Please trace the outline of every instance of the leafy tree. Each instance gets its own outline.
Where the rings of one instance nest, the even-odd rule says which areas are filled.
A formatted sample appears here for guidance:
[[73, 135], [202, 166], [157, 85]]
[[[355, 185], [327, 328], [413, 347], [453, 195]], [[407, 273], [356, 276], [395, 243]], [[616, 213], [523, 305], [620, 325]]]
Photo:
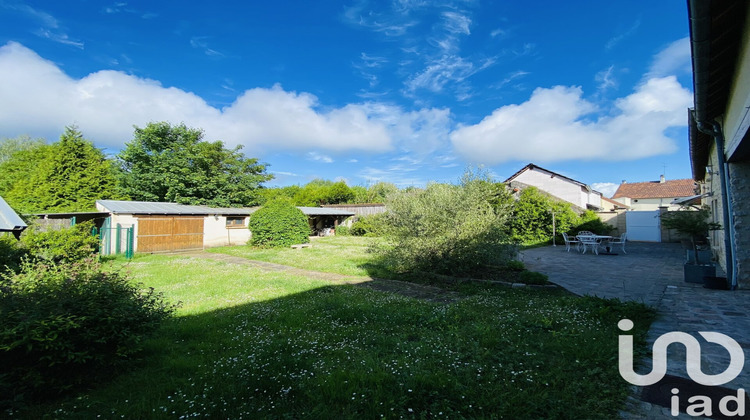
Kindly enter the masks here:
[[[556, 232], [568, 232], [583, 222], [568, 202], [554, 199], [534, 187], [530, 187], [523, 190], [514, 205], [513, 218], [510, 224], [512, 237], [515, 241], [528, 244], [546, 242], [552, 238], [553, 222], [552, 212], [555, 214]], [[589, 211], [584, 213], [594, 217], [589, 217], [584, 221], [589, 221], [593, 219], [600, 220], [595, 213]]]
[[362, 203], [369, 203], [369, 197], [368, 190], [366, 187], [359, 185], [351, 187], [352, 193], [354, 194], [353, 203], [361, 204]]
[[383, 203], [393, 194], [398, 193], [398, 188], [395, 184], [387, 182], [379, 181], [372, 185], [368, 189], [368, 203]]
[[343, 181], [335, 182], [328, 180], [320, 179], [316, 179], [303, 186], [294, 196], [293, 202], [299, 206], [318, 206], [326, 204], [332, 204], [347, 203], [353, 201], [355, 196], [353, 191]]
[[284, 198], [291, 200], [297, 195], [302, 188], [298, 185], [293, 185], [289, 186], [270, 188], [262, 188], [258, 190], [258, 204], [262, 205], [266, 203], [277, 199]]
[[41, 181], [40, 173], [49, 174], [48, 165], [52, 158], [54, 149], [52, 145], [40, 144], [36, 146], [14, 151], [4, 162], [0, 163], [0, 195], [18, 212], [32, 212], [40, 206], [34, 204], [35, 200], [30, 194], [34, 194], [41, 185], [34, 185]]
[[311, 181], [300, 189], [295, 195], [293, 200], [296, 205], [301, 206], [319, 206], [322, 204], [327, 204], [327, 197], [328, 191], [333, 184], [333, 181], [321, 179], [316, 179]]
[[9, 204], [21, 212], [63, 212], [92, 210], [95, 206], [95, 200], [102, 198], [116, 198], [115, 178], [111, 161], [107, 160], [104, 153], [83, 137], [76, 127], [67, 126], [59, 141], [49, 146], [40, 143], [31, 147], [13, 153], [8, 160], [0, 165], [0, 176], [3, 180], [0, 184], [0, 189]]
[[345, 182], [340, 181], [333, 184], [329, 187], [325, 198], [326, 204], [332, 204], [349, 203], [354, 199], [354, 195], [353, 191], [349, 188]]
[[392, 196], [388, 203], [388, 211], [381, 218], [381, 232], [391, 245], [377, 250], [387, 266], [398, 272], [404, 272], [417, 270], [447, 274], [471, 275], [487, 265], [502, 265], [515, 255], [515, 250], [506, 234], [509, 213], [507, 205], [495, 207], [491, 202], [498, 191], [487, 175], [468, 171], [460, 185], [442, 184], [430, 184], [423, 190], [402, 191]]
[[33, 139], [26, 135], [13, 138], [6, 138], [0, 139], [0, 164], [1, 164], [9, 160], [14, 153], [21, 151], [25, 151], [46, 145], [46, 140], [41, 138]]
[[259, 201], [258, 190], [262, 183], [270, 180], [274, 177], [266, 172], [266, 165], [258, 163], [257, 159], [245, 157], [240, 151], [241, 146], [228, 150], [221, 141], [211, 142], [203, 141], [203, 130], [187, 127], [183, 124], [173, 126], [166, 122], [149, 123], [145, 128], [135, 128], [134, 138], [117, 156], [120, 173], [120, 187], [122, 194], [135, 200], [152, 201], [168, 201], [177, 203], [233, 207], [253, 205]]
[[530, 187], [522, 190], [517, 201], [514, 206], [513, 215], [510, 225], [513, 239], [518, 242], [525, 243], [543, 242], [551, 238], [552, 216], [550, 212], [551, 206], [551, 202], [549, 198], [534, 187]]

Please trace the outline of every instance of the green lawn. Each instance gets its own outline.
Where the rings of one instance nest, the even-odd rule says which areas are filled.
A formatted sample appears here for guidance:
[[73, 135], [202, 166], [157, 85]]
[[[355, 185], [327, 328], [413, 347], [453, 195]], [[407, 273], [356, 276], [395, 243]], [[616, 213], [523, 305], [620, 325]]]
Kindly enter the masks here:
[[[370, 238], [350, 236], [328, 237], [313, 238], [311, 247], [299, 249], [283, 248], [263, 249], [243, 246], [220, 247], [208, 249], [209, 252], [222, 253], [254, 260], [269, 262], [317, 271], [360, 276], [372, 275], [379, 268], [372, 266], [372, 255], [367, 252], [368, 247], [378, 238]], [[381, 268], [378, 274], [385, 275]]]
[[[589, 298], [576, 298], [554, 290], [523, 290], [474, 285], [458, 286], [462, 299], [448, 306], [345, 284], [329, 282], [212, 261], [175, 256], [139, 256], [126, 267], [135, 279], [164, 292], [170, 300], [184, 302], [179, 312], [148, 343], [143, 359], [111, 382], [69, 399], [10, 414], [14, 418], [234, 418], [506, 418], [615, 418], [629, 389], [617, 372], [617, 321], [625, 316], [635, 321], [639, 335], [645, 332], [653, 314], [641, 306]], [[338, 246], [323, 239], [308, 251], [323, 252], [326, 244], [336, 251], [335, 258], [323, 255], [322, 260], [344, 260], [337, 270], [354, 269], [367, 257], [359, 238], [347, 238], [343, 241], [355, 245], [344, 254]]]

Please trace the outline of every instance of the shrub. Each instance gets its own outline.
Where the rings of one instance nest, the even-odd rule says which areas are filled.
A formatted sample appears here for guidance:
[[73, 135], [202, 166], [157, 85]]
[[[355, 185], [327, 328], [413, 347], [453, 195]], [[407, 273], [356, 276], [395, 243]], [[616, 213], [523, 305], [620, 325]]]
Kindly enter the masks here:
[[339, 225], [335, 230], [335, 235], [338, 236], [350, 236], [351, 234], [351, 230], [349, 226], [343, 225]]
[[529, 244], [536, 244], [546, 242], [552, 238], [553, 224], [553, 211], [555, 215], [556, 232], [566, 232], [575, 225], [579, 223], [579, 217], [572, 209], [569, 203], [554, 200], [534, 187], [530, 187], [523, 190], [520, 194], [518, 201], [514, 204], [513, 217], [510, 223], [511, 233], [514, 240], [520, 243]]
[[104, 271], [99, 263], [90, 259], [74, 263], [24, 262], [18, 274], [5, 274], [0, 277], [0, 363], [5, 371], [0, 376], [0, 406], [9, 405], [14, 401], [52, 397], [77, 386], [85, 384], [121, 365], [139, 351], [145, 335], [155, 330], [161, 321], [172, 314], [175, 306], [165, 303], [163, 296], [152, 289], [142, 291], [121, 273]]
[[6, 270], [17, 271], [20, 267], [21, 261], [28, 253], [13, 236], [9, 235], [0, 235], [0, 273]]
[[516, 251], [506, 234], [506, 222], [509, 212], [501, 205], [495, 202], [497, 190], [486, 178], [467, 173], [461, 185], [431, 184], [423, 190], [404, 191], [394, 194], [388, 204], [388, 211], [382, 217], [383, 234], [390, 245], [374, 249], [380, 254], [384, 265], [397, 272], [420, 271], [452, 275], [471, 275], [480, 271], [488, 265], [503, 265], [514, 256]]
[[66, 261], [70, 262], [84, 259], [89, 257], [98, 250], [99, 240], [97, 235], [91, 234], [94, 227], [93, 222], [89, 221], [74, 226], [57, 230], [42, 231], [36, 226], [28, 227], [21, 237], [22, 244], [33, 258], [55, 262]]
[[595, 212], [588, 210], [581, 215], [581, 222], [573, 229], [576, 233], [580, 231], [589, 231], [595, 234], [602, 235], [607, 235], [616, 228], [602, 221]]
[[525, 264], [521, 261], [515, 260], [511, 260], [506, 263], [505, 267], [509, 270], [516, 271], [521, 271], [525, 270]]
[[356, 236], [379, 236], [379, 227], [382, 222], [379, 215], [373, 215], [369, 216], [364, 216], [358, 217], [356, 221], [352, 225], [350, 231], [351, 235]]
[[548, 276], [542, 273], [531, 271], [525, 270], [520, 273], [519, 278], [520, 283], [530, 284], [541, 285], [549, 284]]
[[294, 244], [307, 243], [309, 239], [310, 229], [307, 216], [300, 210], [295, 207], [290, 200], [280, 199], [269, 202], [251, 215], [249, 221], [249, 228], [252, 233], [251, 244], [255, 246], [268, 247], [287, 247]]

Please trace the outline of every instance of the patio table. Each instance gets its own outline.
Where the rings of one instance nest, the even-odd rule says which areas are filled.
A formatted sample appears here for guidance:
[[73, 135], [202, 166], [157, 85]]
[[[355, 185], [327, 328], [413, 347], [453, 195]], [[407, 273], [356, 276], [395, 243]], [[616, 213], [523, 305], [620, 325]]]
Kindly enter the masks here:
[[[577, 235], [577, 238], [586, 238], [593, 239], [597, 242], [597, 246], [601, 245], [604, 246], [606, 252], [602, 253], [602, 255], [617, 255], [619, 254], [610, 252], [612, 248], [608, 242], [614, 238], [608, 235], [601, 235], [593, 234], [591, 235]], [[598, 251], [594, 252], [599, 255]], [[585, 253], [585, 246], [584, 251]]]

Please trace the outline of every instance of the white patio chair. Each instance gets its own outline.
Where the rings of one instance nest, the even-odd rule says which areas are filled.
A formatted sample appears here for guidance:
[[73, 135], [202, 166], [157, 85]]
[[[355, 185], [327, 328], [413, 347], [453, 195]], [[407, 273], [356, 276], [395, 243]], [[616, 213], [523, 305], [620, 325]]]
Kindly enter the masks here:
[[576, 248], [580, 250], [581, 245], [579, 240], [576, 238], [571, 238], [566, 234], [568, 233], [562, 233], [563, 238], [564, 238], [566, 249], [567, 252], [569, 252], [571, 247], [571, 244], [576, 244]]
[[578, 238], [583, 249], [583, 254], [585, 254], [587, 248], [591, 248], [596, 255], [598, 255], [598, 249], [600, 245], [600, 241], [593, 236], [583, 235], [578, 234]]
[[594, 233], [590, 231], [579, 231], [577, 235], [578, 237], [583, 236], [594, 236]]
[[622, 233], [620, 237], [616, 237], [612, 238], [609, 242], [610, 245], [620, 244], [622, 249], [623, 253], [628, 254], [625, 250], [625, 245], [627, 236], [627, 232], [623, 233]]

